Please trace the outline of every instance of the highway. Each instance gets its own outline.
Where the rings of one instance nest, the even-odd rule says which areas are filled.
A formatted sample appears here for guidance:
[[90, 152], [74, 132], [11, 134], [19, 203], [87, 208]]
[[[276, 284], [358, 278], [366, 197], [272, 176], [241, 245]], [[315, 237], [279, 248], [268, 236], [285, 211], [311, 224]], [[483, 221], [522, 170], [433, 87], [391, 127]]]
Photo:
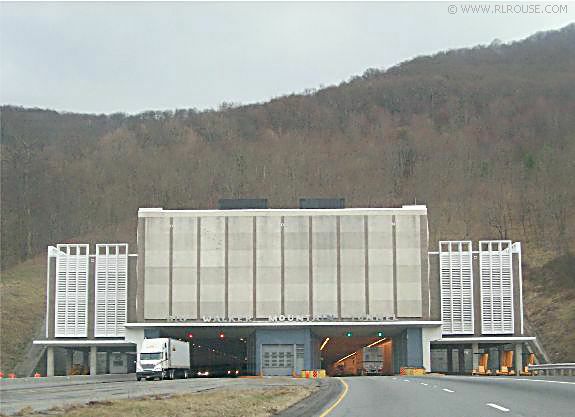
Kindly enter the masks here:
[[322, 413], [322, 417], [363, 417], [386, 416], [422, 417], [504, 417], [508, 416], [535, 417], [575, 417], [575, 378], [561, 377], [481, 377], [447, 376], [397, 377], [355, 377], [341, 378], [348, 388], [340, 395], [341, 401]]
[[4, 379], [0, 382], [0, 413], [8, 415], [13, 414], [25, 407], [29, 406], [36, 410], [47, 410], [53, 407], [60, 407], [73, 404], [80, 404], [92, 401], [99, 401], [141, 397], [151, 395], [179, 394], [197, 392], [226, 387], [248, 388], [258, 386], [281, 386], [299, 384], [313, 384], [313, 380], [287, 378], [283, 377], [255, 378], [199, 378], [157, 381], [146, 381], [136, 382], [134, 373], [129, 375], [109, 375], [92, 378], [88, 377], [64, 377], [8, 380]]
[[[339, 394], [336, 387], [323, 404], [328, 403], [321, 411], [318, 398], [302, 402], [301, 406], [288, 415], [326, 417], [364, 417], [387, 416], [422, 417], [575, 417], [575, 377], [486, 377], [440, 376], [410, 377], [385, 377], [351, 377], [341, 378], [345, 388]], [[11, 415], [28, 405], [37, 411], [73, 404], [165, 394], [198, 392], [226, 387], [282, 386], [296, 384], [315, 384], [313, 380], [278, 377], [228, 379], [218, 378], [137, 382], [134, 375], [108, 375], [95, 377], [65, 377], [7, 380], [0, 381], [0, 413]], [[330, 379], [335, 383], [338, 379]]]

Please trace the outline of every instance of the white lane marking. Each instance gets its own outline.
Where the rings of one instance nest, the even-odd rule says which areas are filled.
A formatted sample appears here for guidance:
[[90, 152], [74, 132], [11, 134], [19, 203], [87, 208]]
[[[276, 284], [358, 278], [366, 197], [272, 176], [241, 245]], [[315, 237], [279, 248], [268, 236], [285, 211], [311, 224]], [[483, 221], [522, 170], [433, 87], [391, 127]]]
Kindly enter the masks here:
[[486, 403], [487, 406], [491, 407], [504, 412], [508, 412], [511, 410], [499, 405], [492, 403]]
[[392, 380], [396, 380], [398, 378], [394, 377], [393, 376]]
[[420, 384], [425, 386], [429, 386], [427, 385], [429, 384], [421, 382]]
[[402, 381], [406, 382], [410, 382], [411, 381], [405, 379]]
[[563, 381], [546, 380], [534, 379], [527, 378], [523, 379], [519, 378], [511, 378], [512, 380], [521, 381], [540, 382], [552, 383], [561, 384], [568, 384], [575, 385], [575, 382]]
[[455, 392], [455, 391], [445, 388], [443, 388], [443, 391], [451, 393]]

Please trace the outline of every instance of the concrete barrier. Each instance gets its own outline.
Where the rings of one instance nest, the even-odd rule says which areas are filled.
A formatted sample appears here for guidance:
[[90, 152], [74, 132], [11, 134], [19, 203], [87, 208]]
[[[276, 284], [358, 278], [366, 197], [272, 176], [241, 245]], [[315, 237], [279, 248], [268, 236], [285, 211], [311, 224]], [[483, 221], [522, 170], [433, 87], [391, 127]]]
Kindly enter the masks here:
[[426, 373], [424, 368], [410, 367], [401, 367], [400, 370], [400, 375], [405, 376], [424, 376]]
[[312, 379], [326, 378], [326, 371], [323, 369], [315, 369], [313, 370], [302, 370], [300, 374], [300, 378]]

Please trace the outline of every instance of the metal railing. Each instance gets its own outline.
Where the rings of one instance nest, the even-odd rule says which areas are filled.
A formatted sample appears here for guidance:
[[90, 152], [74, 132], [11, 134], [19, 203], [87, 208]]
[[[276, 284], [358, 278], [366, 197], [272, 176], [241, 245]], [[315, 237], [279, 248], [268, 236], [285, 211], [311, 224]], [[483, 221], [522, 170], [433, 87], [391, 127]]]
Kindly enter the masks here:
[[535, 372], [541, 375], [550, 375], [557, 376], [555, 375], [575, 376], [575, 363], [549, 363], [551, 364], [528, 365], [528, 370], [531, 372]]

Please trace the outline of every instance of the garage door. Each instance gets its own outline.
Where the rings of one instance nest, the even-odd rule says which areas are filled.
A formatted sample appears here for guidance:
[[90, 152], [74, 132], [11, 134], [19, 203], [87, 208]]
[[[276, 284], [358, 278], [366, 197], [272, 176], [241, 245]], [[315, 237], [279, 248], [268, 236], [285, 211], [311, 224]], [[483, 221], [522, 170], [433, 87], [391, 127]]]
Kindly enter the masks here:
[[294, 361], [293, 360], [293, 355], [294, 345], [264, 344], [262, 346], [262, 371], [263, 375], [291, 375], [292, 373]]

